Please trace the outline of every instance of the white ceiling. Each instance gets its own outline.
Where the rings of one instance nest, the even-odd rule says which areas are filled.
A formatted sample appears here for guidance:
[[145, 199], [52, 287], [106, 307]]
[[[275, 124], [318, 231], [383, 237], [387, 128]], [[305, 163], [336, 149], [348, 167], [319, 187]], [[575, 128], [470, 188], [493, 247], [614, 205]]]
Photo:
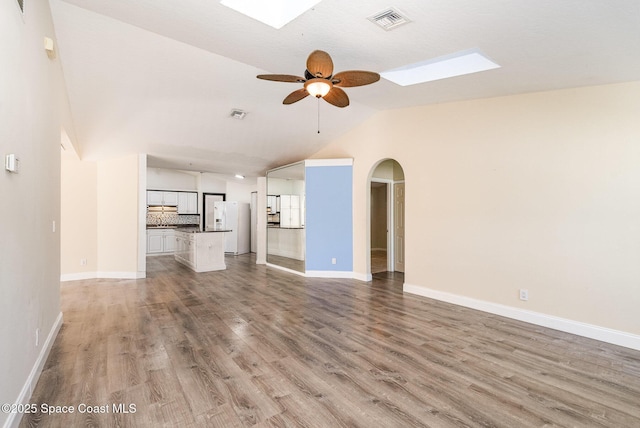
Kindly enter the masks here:
[[[133, 153], [149, 153], [149, 166], [252, 176], [262, 175], [266, 169], [303, 159], [379, 110], [546, 90], [640, 80], [640, 0], [373, 0], [363, 1], [325, 0], [278, 31], [219, 4], [219, 0], [51, 0], [59, 54], [66, 80], [75, 128], [71, 130], [83, 159], [91, 160]], [[477, 47], [502, 68], [403, 88], [384, 79], [372, 85], [346, 89], [352, 104], [343, 110], [320, 101], [320, 135], [317, 131], [318, 102], [310, 97], [287, 107], [280, 102], [299, 85], [255, 79], [258, 73], [303, 74], [308, 53], [318, 48], [331, 53], [336, 71], [358, 69], [378, 72]], [[390, 6], [400, 9], [413, 22], [388, 32], [377, 27], [365, 18]], [[233, 107], [249, 112], [243, 121], [229, 117]]]

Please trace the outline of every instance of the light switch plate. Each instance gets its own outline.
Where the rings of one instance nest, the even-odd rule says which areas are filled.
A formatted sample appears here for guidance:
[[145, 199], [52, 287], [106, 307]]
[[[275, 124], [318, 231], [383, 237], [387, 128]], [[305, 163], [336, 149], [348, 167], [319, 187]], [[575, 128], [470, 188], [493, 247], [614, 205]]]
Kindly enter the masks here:
[[16, 154], [9, 154], [5, 156], [5, 168], [7, 171], [16, 173], [18, 172], [19, 160], [15, 155]]

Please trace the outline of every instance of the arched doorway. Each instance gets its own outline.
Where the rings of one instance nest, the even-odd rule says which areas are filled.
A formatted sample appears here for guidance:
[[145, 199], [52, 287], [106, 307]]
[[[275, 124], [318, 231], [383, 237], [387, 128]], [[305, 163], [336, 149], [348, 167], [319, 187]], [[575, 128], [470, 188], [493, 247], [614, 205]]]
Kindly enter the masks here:
[[368, 235], [368, 247], [370, 262], [370, 275], [386, 273], [405, 273], [405, 224], [404, 220], [405, 192], [405, 181], [404, 172], [400, 164], [392, 159], [385, 159], [377, 163], [371, 170], [369, 180], [370, 201], [369, 208], [370, 229]]

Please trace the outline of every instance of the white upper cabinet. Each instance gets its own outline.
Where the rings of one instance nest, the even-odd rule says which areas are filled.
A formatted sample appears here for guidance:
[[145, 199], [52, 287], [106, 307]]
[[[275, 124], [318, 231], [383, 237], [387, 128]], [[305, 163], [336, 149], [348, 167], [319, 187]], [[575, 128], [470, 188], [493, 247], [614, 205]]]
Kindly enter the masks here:
[[165, 192], [159, 191], [147, 191], [147, 205], [163, 205], [163, 193]]
[[193, 192], [178, 192], [178, 214], [198, 214], [197, 193]]
[[147, 191], [147, 205], [155, 205], [174, 206], [178, 206], [178, 192], [156, 191]]
[[178, 193], [176, 192], [163, 192], [164, 204], [164, 205], [169, 206], [177, 206], [178, 204]]
[[288, 227], [295, 228], [301, 227], [301, 220], [300, 197], [299, 195], [280, 195], [280, 226], [284, 228]]

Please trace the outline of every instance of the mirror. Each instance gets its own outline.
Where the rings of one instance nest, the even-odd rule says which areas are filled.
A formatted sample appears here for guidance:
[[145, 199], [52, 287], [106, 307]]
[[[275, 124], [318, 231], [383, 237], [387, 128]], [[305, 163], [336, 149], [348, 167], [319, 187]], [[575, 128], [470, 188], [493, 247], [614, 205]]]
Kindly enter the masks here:
[[267, 172], [267, 262], [276, 265], [289, 269], [305, 273], [305, 166], [304, 161], [272, 170]]

